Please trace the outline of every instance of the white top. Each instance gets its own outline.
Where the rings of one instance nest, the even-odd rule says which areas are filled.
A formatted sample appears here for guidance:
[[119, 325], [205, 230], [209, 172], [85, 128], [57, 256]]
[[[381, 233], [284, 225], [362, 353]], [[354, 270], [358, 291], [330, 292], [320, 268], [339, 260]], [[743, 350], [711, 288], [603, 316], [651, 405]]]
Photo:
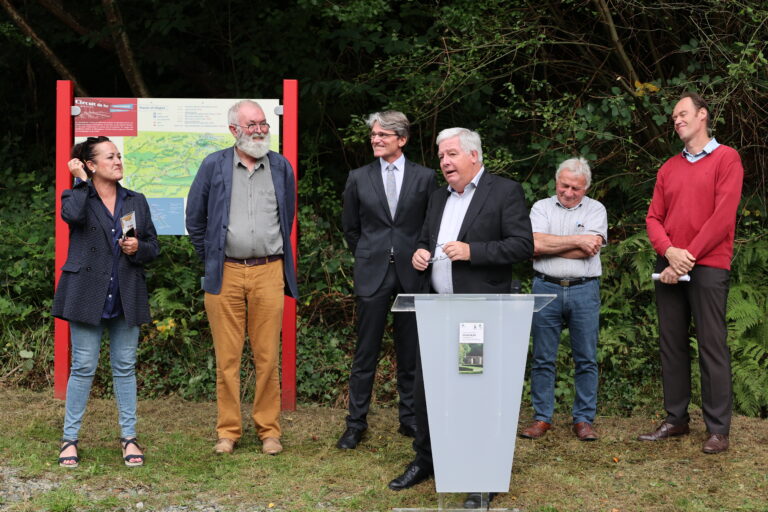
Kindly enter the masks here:
[[457, 240], [460, 229], [467, 211], [484, 169], [482, 166], [479, 172], [465, 188], [461, 195], [449, 185], [447, 190], [451, 193], [446, 202], [442, 217], [432, 264], [431, 279], [431, 286], [439, 293], [453, 293], [452, 272], [452, 263], [443, 252], [442, 244]]
[[[591, 234], [600, 235], [603, 239], [603, 245], [607, 244], [607, 232], [608, 226], [606, 208], [598, 201], [585, 196], [579, 204], [572, 208], [566, 208], [559, 203], [556, 195], [536, 202], [531, 209], [530, 216], [533, 232], [562, 236]], [[599, 277], [602, 273], [599, 253], [591, 257], [579, 259], [564, 258], [556, 255], [545, 255], [539, 256], [534, 259], [533, 267], [535, 271], [557, 278]]]

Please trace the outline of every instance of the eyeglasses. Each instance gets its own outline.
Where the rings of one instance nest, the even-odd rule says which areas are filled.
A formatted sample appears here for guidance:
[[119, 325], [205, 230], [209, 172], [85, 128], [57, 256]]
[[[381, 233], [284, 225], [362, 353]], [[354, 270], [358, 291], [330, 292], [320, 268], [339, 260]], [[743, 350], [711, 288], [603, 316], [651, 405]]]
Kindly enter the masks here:
[[[437, 261], [442, 261], [440, 260], [448, 259], [448, 257], [445, 253], [441, 251], [443, 253], [439, 256], [433, 256], [433, 257], [429, 259], [428, 263], [431, 264]], [[444, 244], [440, 243], [441, 244], [436, 244], [436, 249], [439, 248], [443, 249], [442, 248]]]
[[237, 126], [241, 128], [245, 129], [249, 132], [253, 132], [257, 128], [259, 128], [259, 131], [263, 131], [265, 132], [269, 130], [270, 124], [264, 121], [257, 123], [250, 123], [246, 126], [235, 124], [231, 126]]
[[370, 139], [372, 140], [378, 137], [379, 138], [384, 138], [392, 136], [398, 136], [397, 133], [391, 133], [375, 132], [371, 132], [370, 135]]

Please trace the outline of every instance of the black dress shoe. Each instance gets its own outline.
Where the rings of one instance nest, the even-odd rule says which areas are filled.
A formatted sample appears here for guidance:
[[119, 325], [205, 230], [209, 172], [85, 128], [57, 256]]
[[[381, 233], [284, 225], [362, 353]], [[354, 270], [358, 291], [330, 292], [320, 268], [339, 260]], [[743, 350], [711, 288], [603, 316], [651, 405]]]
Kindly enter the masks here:
[[417, 426], [414, 424], [410, 425], [404, 424], [400, 424], [398, 432], [404, 436], [414, 438], [417, 432]]
[[[481, 506], [481, 493], [469, 493], [463, 505], [464, 509], [479, 509]], [[489, 505], [497, 493], [492, 492], [488, 494], [488, 503]]]
[[339, 439], [336, 445], [338, 449], [355, 449], [361, 440], [364, 434], [365, 430], [352, 427], [348, 427]]
[[392, 480], [387, 486], [391, 489], [397, 491], [412, 487], [428, 479], [433, 475], [433, 471], [419, 466], [411, 462], [402, 475]]

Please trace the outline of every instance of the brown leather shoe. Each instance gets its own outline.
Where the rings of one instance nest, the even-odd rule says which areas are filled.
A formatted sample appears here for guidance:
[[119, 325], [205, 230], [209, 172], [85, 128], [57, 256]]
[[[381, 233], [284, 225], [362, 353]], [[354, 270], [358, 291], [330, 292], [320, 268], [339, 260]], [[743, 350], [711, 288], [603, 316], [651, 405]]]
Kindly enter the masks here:
[[215, 454], [232, 454], [236, 443], [235, 440], [226, 438], [219, 438], [216, 443], [214, 448]]
[[274, 437], [268, 437], [262, 440], [262, 453], [269, 455], [276, 455], [282, 451], [283, 449], [279, 439]]
[[546, 422], [536, 420], [529, 426], [523, 430], [520, 434], [521, 437], [531, 439], [537, 439], [543, 437], [546, 432], [551, 429], [551, 424]]
[[728, 450], [729, 446], [729, 439], [727, 434], [708, 434], [707, 438], [703, 444], [702, 451], [707, 454], [716, 454]]
[[656, 430], [650, 433], [639, 435], [637, 439], [641, 441], [656, 441], [666, 439], [670, 437], [680, 436], [688, 434], [690, 431], [688, 423], [681, 425], [675, 425], [665, 422], [663, 422]]
[[578, 422], [573, 425], [573, 430], [576, 435], [580, 441], [596, 441], [598, 438], [598, 436], [590, 423], [586, 422]]

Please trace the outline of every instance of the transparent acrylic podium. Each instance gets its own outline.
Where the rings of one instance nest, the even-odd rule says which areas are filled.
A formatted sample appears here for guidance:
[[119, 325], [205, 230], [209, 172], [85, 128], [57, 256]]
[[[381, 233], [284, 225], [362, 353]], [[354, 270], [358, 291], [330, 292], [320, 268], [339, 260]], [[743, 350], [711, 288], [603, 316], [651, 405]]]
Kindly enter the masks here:
[[[399, 294], [393, 305], [392, 312], [416, 312], [422, 366], [427, 404], [436, 485], [439, 501], [438, 510], [459, 510], [444, 507], [447, 493], [481, 492], [483, 499], [481, 509], [488, 510], [487, 493], [508, 492], [509, 488], [531, 325], [532, 315], [554, 300], [555, 295], [509, 294]], [[481, 372], [459, 373], [460, 325], [462, 324], [482, 324]], [[426, 509], [394, 509], [400, 511]]]

